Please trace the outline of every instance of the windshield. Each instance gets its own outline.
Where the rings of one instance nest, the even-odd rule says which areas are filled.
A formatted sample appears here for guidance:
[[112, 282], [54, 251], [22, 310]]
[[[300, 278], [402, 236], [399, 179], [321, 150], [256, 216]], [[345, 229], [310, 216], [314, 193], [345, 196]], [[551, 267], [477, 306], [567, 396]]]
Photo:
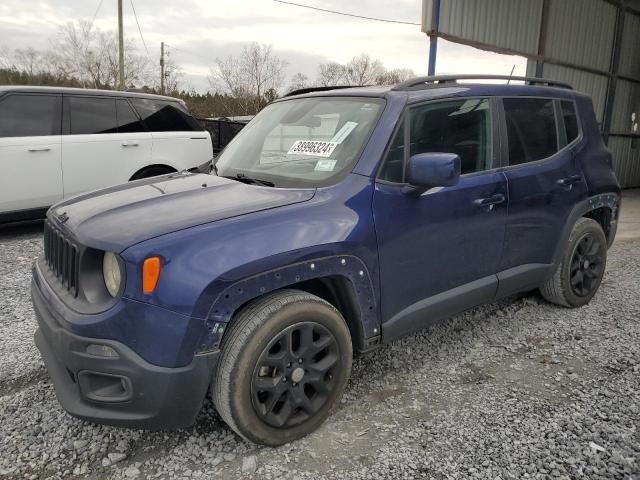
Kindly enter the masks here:
[[279, 187], [314, 187], [332, 184], [350, 172], [371, 133], [384, 106], [383, 99], [361, 98], [338, 98], [319, 97], [279, 102], [266, 107], [249, 125], [238, 134], [222, 153], [216, 163], [217, 173], [221, 176], [256, 180], [263, 184], [269, 183]]

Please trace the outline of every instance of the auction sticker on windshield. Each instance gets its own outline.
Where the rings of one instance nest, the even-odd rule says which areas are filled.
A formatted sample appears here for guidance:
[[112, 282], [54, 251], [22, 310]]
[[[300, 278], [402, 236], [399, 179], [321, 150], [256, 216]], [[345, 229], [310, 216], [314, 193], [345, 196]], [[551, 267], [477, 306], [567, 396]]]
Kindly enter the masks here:
[[287, 153], [288, 155], [298, 154], [323, 157], [329, 157], [332, 153], [338, 144], [338, 142], [324, 141], [297, 140], [291, 147]]

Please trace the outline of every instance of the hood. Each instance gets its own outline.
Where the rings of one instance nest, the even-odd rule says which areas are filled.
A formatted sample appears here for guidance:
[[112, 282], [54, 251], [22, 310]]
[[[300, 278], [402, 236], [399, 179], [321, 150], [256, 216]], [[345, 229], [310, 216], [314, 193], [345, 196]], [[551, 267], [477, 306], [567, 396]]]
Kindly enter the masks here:
[[141, 180], [77, 196], [55, 205], [49, 210], [48, 217], [71, 232], [82, 244], [106, 250], [119, 252], [136, 243], [164, 234], [193, 226], [310, 200], [314, 195], [316, 189], [281, 189], [251, 185], [211, 175], [182, 172], [171, 175]]

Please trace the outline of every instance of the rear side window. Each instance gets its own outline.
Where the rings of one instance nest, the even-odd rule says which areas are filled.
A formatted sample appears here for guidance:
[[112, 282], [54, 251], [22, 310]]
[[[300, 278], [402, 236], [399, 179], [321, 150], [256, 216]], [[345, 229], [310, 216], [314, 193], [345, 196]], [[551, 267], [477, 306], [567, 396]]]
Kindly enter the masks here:
[[57, 109], [58, 97], [50, 95], [23, 95], [11, 94], [0, 101], [0, 137], [46, 136], [59, 134], [60, 117]]
[[182, 108], [178, 102], [163, 101], [148, 99], [132, 99], [131, 101], [140, 116], [149, 130], [157, 132], [170, 131], [192, 131], [196, 130], [200, 131], [204, 129], [191, 115]]
[[129, 133], [144, 132], [145, 129], [138, 116], [126, 100], [120, 99], [116, 101], [117, 121], [117, 128], [119, 133]]
[[116, 102], [114, 98], [84, 97], [72, 97], [69, 97], [70, 125], [70, 133], [74, 135], [85, 134], [98, 134], [117, 133], [116, 108]]
[[567, 144], [571, 143], [574, 140], [578, 137], [579, 131], [574, 103], [569, 101], [561, 101], [561, 108], [563, 119], [566, 135]]
[[508, 141], [509, 165], [516, 165], [539, 160], [549, 157], [558, 151], [558, 142], [553, 100], [549, 99], [523, 98], [503, 98]]

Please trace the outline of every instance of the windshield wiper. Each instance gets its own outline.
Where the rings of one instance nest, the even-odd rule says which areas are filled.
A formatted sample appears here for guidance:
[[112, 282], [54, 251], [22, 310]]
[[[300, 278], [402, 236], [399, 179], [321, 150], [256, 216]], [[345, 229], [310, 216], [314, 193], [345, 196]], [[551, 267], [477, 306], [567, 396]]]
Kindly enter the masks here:
[[274, 187], [275, 185], [274, 183], [269, 181], [250, 177], [243, 173], [238, 173], [234, 176], [227, 176], [223, 175], [222, 178], [227, 178], [239, 181], [245, 183], [249, 184], [253, 184], [270, 187]]

